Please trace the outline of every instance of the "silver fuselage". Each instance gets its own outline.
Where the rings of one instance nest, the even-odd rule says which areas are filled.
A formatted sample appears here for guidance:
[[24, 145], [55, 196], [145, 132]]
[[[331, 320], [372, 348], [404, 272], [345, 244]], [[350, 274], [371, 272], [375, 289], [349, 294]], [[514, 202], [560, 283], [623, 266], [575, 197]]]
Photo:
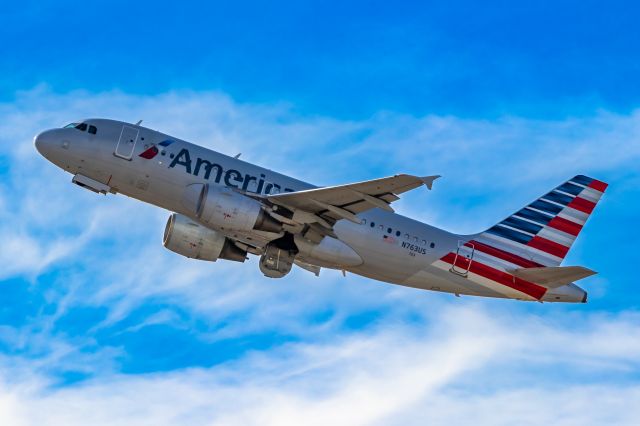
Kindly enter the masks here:
[[[220, 184], [262, 194], [288, 190], [293, 191], [314, 188], [312, 185], [255, 165], [141, 126], [105, 119], [91, 119], [82, 121], [97, 128], [96, 135], [70, 128], [47, 130], [36, 137], [36, 146], [39, 152], [50, 161], [69, 173], [83, 175], [109, 186], [114, 193], [119, 193], [189, 217], [195, 221], [199, 220], [182, 203], [185, 188], [192, 183]], [[358, 224], [345, 220], [338, 221], [333, 228], [340, 241], [353, 249], [362, 259], [362, 265], [350, 266], [324, 264], [320, 266], [344, 270], [377, 280], [417, 288], [461, 294], [531, 300], [526, 295], [508, 287], [488, 287], [433, 265], [449, 252], [455, 252], [458, 245], [474, 237], [457, 235], [398, 214], [374, 208], [358, 215], [362, 222]], [[227, 237], [257, 247], [264, 247], [274, 236], [258, 230], [244, 233], [218, 230], [225, 233]], [[543, 300], [564, 301], [578, 301], [585, 296], [582, 290], [568, 286], [548, 293]], [[141, 152], [169, 138], [174, 142], [159, 152], [154, 158], [146, 159], [139, 156]], [[177, 152], [188, 149], [190, 162], [175, 162]], [[206, 177], [206, 168], [197, 166], [198, 159], [217, 165]], [[125, 144], [126, 131], [136, 136], [129, 145]]]

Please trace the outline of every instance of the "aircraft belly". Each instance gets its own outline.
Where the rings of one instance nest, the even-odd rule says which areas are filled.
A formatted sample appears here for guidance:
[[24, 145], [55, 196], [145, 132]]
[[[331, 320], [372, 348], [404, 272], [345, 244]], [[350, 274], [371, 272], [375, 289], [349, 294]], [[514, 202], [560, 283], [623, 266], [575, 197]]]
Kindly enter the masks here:
[[421, 265], [416, 260], [416, 258], [410, 258], [404, 250], [400, 250], [396, 247], [384, 244], [382, 247], [376, 247], [375, 243], [367, 246], [357, 246], [349, 241], [345, 241], [364, 259], [364, 263], [356, 268], [352, 268], [351, 270], [360, 274], [369, 276], [383, 281], [392, 282], [399, 282], [408, 278], [420, 269]]
[[348, 224], [338, 228], [342, 232], [338, 235], [355, 249], [364, 259], [364, 264], [358, 267], [349, 269], [350, 271], [369, 278], [405, 286], [429, 290], [479, 296], [533, 300], [530, 296], [511, 288], [472, 273], [466, 277], [453, 273], [449, 270], [450, 266], [439, 259], [452, 250], [457, 245], [457, 240], [446, 237], [433, 235], [437, 249], [421, 251], [413, 251], [402, 246], [403, 240], [384, 238], [384, 235], [374, 235], [363, 232], [366, 228]]
[[438, 271], [433, 271], [425, 269], [422, 269], [401, 283], [401, 285], [428, 290], [462, 294], [477, 295], [481, 295], [481, 288], [473, 283], [457, 283], [450, 279], [450, 277], [441, 275]]
[[183, 185], [177, 184], [154, 177], [147, 177], [146, 175], [137, 173], [116, 174], [112, 179], [111, 183], [116, 191], [128, 196], [166, 209], [172, 211], [189, 216], [191, 212], [186, 212], [184, 207], [179, 203], [180, 197], [175, 195], [181, 193], [184, 187]]
[[536, 300], [531, 297], [521, 292], [491, 280], [470, 272], [466, 278], [462, 276], [449, 271], [450, 266], [444, 262], [440, 261], [436, 261], [435, 263], [420, 271], [401, 284], [403, 285], [437, 291], [441, 291], [469, 295], [503, 298], [509, 298], [527, 300]]
[[170, 176], [161, 168], [144, 167], [118, 158], [113, 155], [109, 156], [105, 155], [105, 159], [109, 164], [108, 169], [110, 173], [109, 184], [116, 192], [165, 209], [189, 216], [193, 212], [187, 212], [180, 202], [185, 187], [190, 183], [182, 179], [176, 180], [174, 176]]
[[[375, 211], [368, 217], [369, 221], [388, 224], [383, 231], [388, 227], [415, 235], [421, 235], [420, 240], [427, 239], [431, 242], [435, 242], [438, 249], [431, 248], [429, 245], [408, 240], [405, 236], [398, 236], [394, 233], [382, 232], [376, 228], [372, 230], [370, 226], [356, 224], [346, 221], [339, 221], [335, 227], [336, 232], [340, 239], [350, 246], [364, 259], [364, 264], [349, 270], [360, 275], [386, 282], [398, 284], [402, 284], [416, 274], [441, 257], [441, 252], [446, 251], [452, 243], [441, 235], [431, 234], [423, 229], [418, 229], [413, 221], [379, 211]], [[399, 222], [404, 219], [407, 223]]]

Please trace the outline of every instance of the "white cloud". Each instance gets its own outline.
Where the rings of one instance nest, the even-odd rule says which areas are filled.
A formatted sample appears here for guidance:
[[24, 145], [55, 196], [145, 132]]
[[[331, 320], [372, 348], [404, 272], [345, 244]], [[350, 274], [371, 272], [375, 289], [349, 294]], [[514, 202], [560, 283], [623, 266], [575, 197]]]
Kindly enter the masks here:
[[[629, 402], [638, 399], [640, 388], [636, 381], [617, 385], [610, 379], [638, 373], [640, 348], [637, 343], [629, 345], [622, 338], [638, 341], [637, 314], [595, 319], [584, 327], [555, 328], [540, 317], [523, 314], [520, 326], [514, 327], [505, 313], [488, 312], [472, 305], [442, 310], [425, 322], [410, 325], [398, 323], [381, 325], [375, 332], [359, 332], [334, 336], [323, 342], [292, 344], [264, 353], [250, 354], [241, 359], [209, 369], [194, 369], [135, 376], [109, 376], [62, 388], [47, 388], [47, 380], [37, 376], [11, 380], [5, 364], [1, 370], [4, 379], [0, 384], [0, 419], [3, 424], [154, 424], [230, 425], [333, 424], [339, 425], [402, 424], [524, 424], [597, 425], [605, 423], [635, 425], [640, 418], [640, 409]], [[563, 374], [562, 381], [543, 373], [549, 363], [554, 363]], [[619, 371], [616, 365], [621, 362], [634, 373]], [[598, 366], [592, 365], [593, 358], [608, 361]], [[586, 347], [589, 342], [608, 342], [604, 344]], [[553, 321], [568, 319], [554, 316]], [[518, 370], [524, 371], [522, 375], [511, 373]]]

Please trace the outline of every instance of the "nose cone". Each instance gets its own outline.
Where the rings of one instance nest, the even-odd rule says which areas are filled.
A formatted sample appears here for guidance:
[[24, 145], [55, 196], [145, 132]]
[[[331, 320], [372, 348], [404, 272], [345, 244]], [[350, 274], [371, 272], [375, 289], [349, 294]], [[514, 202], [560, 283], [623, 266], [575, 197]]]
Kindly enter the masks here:
[[47, 130], [35, 136], [34, 141], [34, 145], [37, 151], [45, 158], [50, 159], [55, 149], [56, 145], [60, 142], [54, 135], [55, 131], [53, 130]]

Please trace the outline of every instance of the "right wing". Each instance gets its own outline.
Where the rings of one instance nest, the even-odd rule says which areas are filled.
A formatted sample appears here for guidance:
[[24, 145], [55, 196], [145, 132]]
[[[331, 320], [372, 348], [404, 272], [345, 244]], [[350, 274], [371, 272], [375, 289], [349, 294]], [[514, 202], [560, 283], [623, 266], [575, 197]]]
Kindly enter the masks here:
[[399, 199], [398, 195], [424, 185], [431, 189], [433, 182], [440, 175], [423, 177], [401, 174], [394, 176], [356, 183], [350, 184], [285, 193], [268, 196], [267, 199], [274, 204], [284, 207], [294, 212], [293, 220], [297, 222], [310, 223], [317, 222], [326, 227], [331, 227], [330, 221], [334, 222], [341, 219], [346, 219], [356, 223], [360, 222], [356, 216], [359, 213], [375, 208], [379, 208], [389, 211], [394, 211], [389, 204]]

